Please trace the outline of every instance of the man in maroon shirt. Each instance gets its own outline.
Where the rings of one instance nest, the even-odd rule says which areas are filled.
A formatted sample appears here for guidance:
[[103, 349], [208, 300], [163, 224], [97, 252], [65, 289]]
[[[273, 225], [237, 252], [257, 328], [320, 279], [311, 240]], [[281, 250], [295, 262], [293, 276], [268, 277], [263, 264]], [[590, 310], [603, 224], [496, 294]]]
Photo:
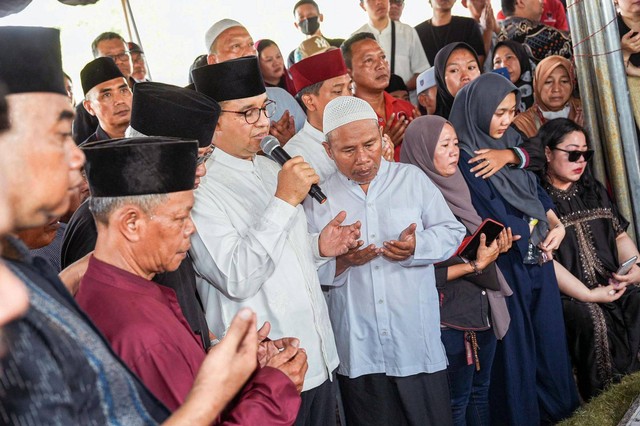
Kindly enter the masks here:
[[383, 133], [389, 136], [395, 147], [395, 160], [399, 161], [400, 146], [402, 142], [406, 128], [411, 120], [419, 114], [416, 108], [409, 102], [395, 98], [384, 91], [389, 84], [390, 76], [389, 64], [384, 51], [371, 33], [358, 33], [346, 40], [341, 47], [347, 69], [355, 85], [355, 96], [367, 101], [372, 107], [378, 116], [379, 123], [383, 128]]
[[[87, 160], [86, 171], [91, 191], [90, 208], [97, 223], [98, 237], [95, 250], [81, 284], [76, 300], [106, 337], [116, 352], [154, 394], [173, 411], [183, 404], [205, 357], [205, 352], [183, 316], [174, 291], [150, 281], [156, 273], [175, 270], [185, 257], [190, 245], [190, 237], [195, 229], [189, 214], [194, 202], [193, 191], [197, 153], [197, 142], [168, 138], [147, 137], [93, 142], [83, 147]], [[238, 402], [219, 420], [253, 424], [261, 423], [281, 425], [292, 424], [296, 417], [300, 403], [299, 393], [306, 368], [306, 355], [298, 346], [297, 339], [281, 339], [263, 348], [259, 368], [244, 389]]]

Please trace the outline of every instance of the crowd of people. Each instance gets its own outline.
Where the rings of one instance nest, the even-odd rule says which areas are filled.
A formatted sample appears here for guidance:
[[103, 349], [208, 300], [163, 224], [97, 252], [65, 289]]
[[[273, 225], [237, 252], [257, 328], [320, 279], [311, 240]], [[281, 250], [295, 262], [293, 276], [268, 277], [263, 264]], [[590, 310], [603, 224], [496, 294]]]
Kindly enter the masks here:
[[[94, 57], [80, 72], [83, 101], [75, 106], [72, 81], [63, 71], [58, 29], [0, 26], [0, 392], [0, 424], [329, 425], [554, 425], [629, 373], [640, 370], [640, 254], [606, 185], [593, 177], [590, 161], [594, 153], [585, 127], [564, 3], [559, 0], [504, 0], [497, 15], [488, 0], [462, 0], [470, 17], [452, 16], [453, 0], [429, 0], [434, 15], [414, 28], [401, 22], [404, 0], [359, 0], [367, 21], [346, 38], [328, 39], [319, 29], [324, 18], [315, 0], [301, 0], [292, 5], [295, 24], [305, 39], [286, 57], [273, 39], [255, 40], [240, 22], [225, 18], [214, 23], [203, 36], [206, 51], [188, 65], [190, 86], [178, 87], [149, 79], [143, 49], [114, 32], [100, 33], [90, 45]], [[640, 6], [632, 0], [617, 0], [623, 57], [629, 78], [637, 78], [640, 53]]]

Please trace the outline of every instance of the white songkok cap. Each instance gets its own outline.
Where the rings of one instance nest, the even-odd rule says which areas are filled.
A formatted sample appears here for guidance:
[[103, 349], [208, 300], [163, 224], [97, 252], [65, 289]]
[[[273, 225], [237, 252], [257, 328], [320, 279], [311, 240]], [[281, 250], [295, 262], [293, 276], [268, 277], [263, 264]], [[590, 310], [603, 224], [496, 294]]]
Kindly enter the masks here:
[[416, 93], [419, 94], [432, 87], [436, 86], [435, 73], [435, 67], [431, 67], [419, 75], [416, 82]]
[[205, 35], [205, 47], [208, 52], [215, 41], [221, 33], [230, 28], [238, 26], [242, 27], [243, 25], [235, 20], [229, 19], [222, 19], [211, 26], [207, 31]]
[[327, 104], [324, 111], [323, 120], [323, 131], [325, 136], [329, 133], [337, 128], [349, 123], [360, 120], [371, 119], [377, 122], [378, 118], [372, 107], [365, 101], [354, 96], [341, 96], [334, 99]]

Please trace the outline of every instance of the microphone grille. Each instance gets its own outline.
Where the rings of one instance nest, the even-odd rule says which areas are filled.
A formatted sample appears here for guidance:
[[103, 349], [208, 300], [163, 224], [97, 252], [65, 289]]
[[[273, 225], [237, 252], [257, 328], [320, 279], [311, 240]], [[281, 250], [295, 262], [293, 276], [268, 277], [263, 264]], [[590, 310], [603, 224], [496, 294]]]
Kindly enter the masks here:
[[279, 142], [274, 136], [270, 135], [268, 135], [261, 140], [260, 145], [261, 148], [264, 153], [271, 156], [271, 152], [277, 147], [281, 147]]

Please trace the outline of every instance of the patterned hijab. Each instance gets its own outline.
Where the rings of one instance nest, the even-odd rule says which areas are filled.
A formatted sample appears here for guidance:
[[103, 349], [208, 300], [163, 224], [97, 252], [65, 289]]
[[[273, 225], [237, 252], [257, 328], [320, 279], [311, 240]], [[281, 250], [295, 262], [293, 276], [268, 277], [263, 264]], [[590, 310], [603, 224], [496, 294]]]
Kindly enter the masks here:
[[[454, 102], [450, 116], [450, 120], [458, 134], [460, 148], [472, 156], [478, 149], [503, 149], [512, 148], [521, 144], [522, 138], [518, 132], [510, 126], [500, 139], [495, 139], [489, 135], [491, 120], [496, 109], [508, 94], [516, 93], [516, 105], [520, 100], [520, 93], [516, 86], [504, 77], [493, 73], [482, 75], [461, 89]], [[528, 217], [538, 219], [539, 223], [534, 229], [532, 240], [535, 245], [543, 241], [548, 229], [548, 224], [545, 211], [537, 195], [537, 179], [533, 173], [523, 169], [504, 167], [488, 180], [509, 204], [523, 213]]]

